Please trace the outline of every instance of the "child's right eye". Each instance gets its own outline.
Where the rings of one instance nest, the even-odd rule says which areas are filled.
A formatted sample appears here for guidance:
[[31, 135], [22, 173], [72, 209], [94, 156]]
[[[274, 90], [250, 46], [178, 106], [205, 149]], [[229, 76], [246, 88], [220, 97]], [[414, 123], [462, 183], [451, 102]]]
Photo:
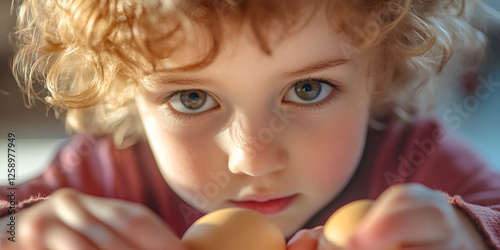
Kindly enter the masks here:
[[184, 91], [179, 91], [173, 94], [168, 98], [167, 103], [172, 109], [176, 111], [181, 113], [192, 114], [200, 113], [209, 110], [218, 106], [218, 103], [214, 99], [214, 98], [204, 91], [200, 90], [182, 90]]

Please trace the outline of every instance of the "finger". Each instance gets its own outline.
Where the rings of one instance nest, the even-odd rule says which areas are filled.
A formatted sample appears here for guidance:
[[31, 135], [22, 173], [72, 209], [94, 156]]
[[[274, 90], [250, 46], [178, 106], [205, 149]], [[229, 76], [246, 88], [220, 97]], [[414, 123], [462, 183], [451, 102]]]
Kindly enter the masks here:
[[448, 204], [446, 200], [439, 192], [433, 191], [420, 185], [401, 185], [385, 192], [379, 197], [358, 228], [350, 239], [349, 246], [354, 249], [361, 249], [369, 246], [372, 249], [390, 249], [399, 245], [414, 246], [412, 247], [423, 246], [440, 245], [449, 238], [452, 229], [447, 227], [446, 219], [448, 215]]
[[96, 245], [101, 249], [118, 249], [131, 250], [136, 248], [136, 246], [129, 242], [127, 238], [123, 237], [117, 233], [114, 229], [108, 226], [92, 214], [86, 210], [81, 199], [82, 194], [76, 192], [71, 190], [61, 190], [53, 195], [52, 199], [53, 201], [54, 211], [64, 224], [73, 230], [77, 231]]
[[317, 227], [313, 229], [304, 229], [297, 232], [289, 241], [287, 245], [287, 250], [315, 250], [317, 249], [318, 241], [322, 233], [322, 227]]
[[40, 247], [39, 249], [63, 250], [67, 249], [78, 250], [95, 250], [102, 249], [91, 243], [87, 238], [63, 224], [64, 223], [55, 223], [47, 229], [44, 234], [44, 247]]
[[[47, 203], [41, 203], [20, 212], [17, 215], [19, 222], [19, 233], [15, 242], [4, 249], [42, 250], [49, 249], [88, 249], [92, 250], [97, 249], [97, 246], [91, 242], [83, 235], [75, 231], [66, 225], [52, 213], [52, 207]], [[4, 245], [2, 245], [3, 250]]]
[[161, 218], [145, 207], [141, 205], [112, 199], [105, 199], [86, 195], [81, 198], [85, 200], [84, 205], [87, 210], [98, 219], [113, 229], [120, 237], [125, 238], [132, 244], [139, 249], [166, 249], [166, 247], [173, 250], [184, 249], [179, 237], [171, 231]]

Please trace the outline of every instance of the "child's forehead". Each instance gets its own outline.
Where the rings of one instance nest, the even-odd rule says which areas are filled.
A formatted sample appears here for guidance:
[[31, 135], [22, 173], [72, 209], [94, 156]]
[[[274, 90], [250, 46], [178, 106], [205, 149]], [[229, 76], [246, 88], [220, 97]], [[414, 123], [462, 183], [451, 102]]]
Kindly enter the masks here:
[[[127, 69], [140, 78], [156, 72], [183, 72], [199, 70], [211, 65], [215, 60], [219, 60], [223, 53], [232, 55], [225, 58], [241, 56], [238, 51], [250, 44], [257, 54], [263, 52], [270, 56], [280, 49], [288, 45], [297, 50], [297, 44], [290, 45], [297, 33], [303, 33], [304, 27], [309, 27], [312, 23], [322, 28], [320, 32], [338, 38], [343, 26], [340, 5], [338, 0], [282, 1], [239, 0], [237, 5], [232, 5], [223, 12], [219, 11], [220, 5], [214, 5], [212, 1], [177, 1], [171, 2], [170, 11], [149, 10], [159, 15], [142, 15], [142, 20], [137, 21], [138, 26], [133, 29], [131, 43], [119, 45], [120, 53], [115, 53]], [[344, 54], [357, 55], [347, 51], [356, 48], [349, 43], [353, 40], [342, 32], [342, 38], [330, 42], [341, 45]], [[302, 47], [314, 50], [319, 47], [314, 44], [325, 38], [318, 38], [318, 28], [316, 33], [312, 32], [304, 41]], [[194, 15], [190, 12], [197, 6], [203, 10]], [[362, 22], [358, 17], [357, 22]]]
[[[242, 31], [235, 35], [227, 37], [223, 42], [218, 55], [210, 64], [203, 68], [198, 70], [179, 72], [169, 72], [169, 70], [161, 70], [150, 75], [145, 79], [147, 83], [158, 83], [164, 85], [188, 84], [197, 85], [217, 80], [235, 75], [247, 75], [254, 78], [258, 75], [264, 75], [276, 79], [292, 79], [302, 77], [331, 68], [345, 69], [352, 70], [354, 55], [360, 55], [359, 50], [348, 43], [348, 39], [341, 33], [331, 32], [331, 29], [324, 16], [319, 15], [311, 19], [309, 23], [297, 31], [272, 44], [270, 54], [264, 53], [253, 37], [250, 30]], [[197, 49], [203, 47], [199, 45], [192, 46], [186, 44], [170, 57], [163, 60], [161, 66], [167, 68], [174, 68], [181, 67], [194, 61], [199, 57]]]
[[[218, 42], [219, 47], [216, 55], [213, 61], [209, 64], [226, 63], [235, 59], [241, 58], [250, 60], [255, 57], [284, 58], [293, 60], [296, 59], [304, 60], [305, 62], [317, 59], [319, 55], [325, 58], [323, 61], [335, 61], [350, 60], [354, 52], [352, 52], [358, 49], [351, 45], [349, 40], [344, 34], [332, 29], [330, 20], [327, 20], [325, 11], [317, 11], [315, 15], [307, 16], [299, 16], [295, 21], [295, 25], [285, 32], [276, 32], [270, 29], [263, 32], [266, 40], [269, 51], [265, 51], [262, 47], [261, 41], [262, 37], [257, 37], [252, 28], [252, 23], [248, 22], [239, 24], [225, 23], [222, 27], [222, 34], [221, 38]], [[181, 46], [177, 47], [168, 57], [160, 60], [160, 71], [182, 67], [203, 58], [214, 47], [211, 47], [213, 41], [210, 32], [201, 28], [187, 35]], [[329, 50], [326, 53], [325, 48]]]

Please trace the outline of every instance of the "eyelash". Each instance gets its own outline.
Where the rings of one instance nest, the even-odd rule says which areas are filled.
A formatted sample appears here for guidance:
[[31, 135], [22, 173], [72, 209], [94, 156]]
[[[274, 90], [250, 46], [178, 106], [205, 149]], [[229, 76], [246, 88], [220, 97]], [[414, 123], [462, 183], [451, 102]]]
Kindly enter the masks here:
[[323, 78], [306, 78], [294, 82], [291, 84], [286, 93], [294, 88], [296, 84], [303, 82], [310, 81], [315, 81], [323, 83], [328, 85], [332, 87], [333, 89], [332, 93], [323, 100], [319, 102], [315, 103], [305, 104], [296, 103], [292, 102], [288, 102], [287, 105], [291, 105], [296, 106], [293, 108], [301, 109], [302, 111], [309, 112], [319, 111], [326, 107], [334, 102], [336, 98], [335, 98], [338, 94], [343, 92], [341, 88], [338, 84], [335, 84], [328, 80]]
[[[306, 112], [311, 112], [318, 111], [333, 103], [335, 100], [335, 96], [342, 92], [342, 90], [338, 84], [335, 84], [330, 81], [323, 78], [304, 78], [306, 79], [301, 79], [294, 82], [286, 89], [286, 93], [292, 89], [297, 84], [301, 82], [310, 81], [315, 81], [330, 85], [333, 89], [332, 93], [327, 97], [323, 100], [317, 103], [302, 104], [284, 101], [289, 105], [293, 105], [295, 109], [296, 108]], [[194, 89], [182, 89], [174, 92], [168, 95], [164, 100], [162, 104], [162, 108], [167, 115], [172, 117], [176, 121], [180, 124], [187, 123], [192, 120], [202, 118], [206, 116], [211, 110], [199, 113], [194, 113], [190, 114], [177, 112], [171, 108], [168, 102], [172, 97], [182, 92], [196, 90]]]
[[[195, 90], [199, 90], [197, 89], [182, 89], [174, 92], [170, 94], [165, 98], [164, 99], [162, 103], [162, 109], [167, 115], [172, 117], [176, 121], [181, 124], [186, 123], [194, 119], [202, 118], [208, 114], [211, 110], [208, 110], [204, 112], [198, 113], [191, 113], [191, 114], [176, 112], [178, 111], [173, 110], [168, 103], [171, 99], [173, 97], [178, 94], [182, 92]], [[213, 98], [213, 96], [209, 94], [212, 98]]]
[[209, 111], [199, 113], [187, 114], [183, 114], [172, 111], [169, 107], [165, 107], [165, 112], [169, 117], [173, 118], [174, 121], [180, 125], [184, 125], [184, 124], [196, 119], [200, 119], [206, 116]]

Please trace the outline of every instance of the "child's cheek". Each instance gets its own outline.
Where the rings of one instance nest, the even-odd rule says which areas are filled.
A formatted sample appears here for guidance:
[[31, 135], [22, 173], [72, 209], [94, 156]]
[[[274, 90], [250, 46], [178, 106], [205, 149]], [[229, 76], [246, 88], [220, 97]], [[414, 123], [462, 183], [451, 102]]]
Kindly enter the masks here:
[[310, 149], [311, 160], [309, 165], [311, 172], [315, 175], [313, 179], [324, 185], [337, 185], [331, 182], [344, 183], [350, 179], [353, 172], [356, 168], [360, 160], [365, 141], [365, 130], [355, 124], [345, 121], [340, 124], [336, 124], [335, 129], [331, 129], [325, 128], [323, 137], [318, 136], [316, 140], [309, 142], [313, 145]]
[[162, 145], [157, 151], [159, 167], [165, 179], [175, 192], [198, 209], [206, 210], [224, 193], [229, 182], [229, 175], [224, 168], [226, 165], [216, 163], [223, 163], [218, 148], [209, 143], [211, 140], [200, 138], [196, 139], [180, 138], [174, 136], [164, 135], [164, 141], [169, 142]]
[[[351, 178], [359, 163], [364, 149], [369, 116], [369, 100], [362, 90], [360, 86], [358, 91], [352, 90], [349, 95], [339, 100], [331, 110], [330, 114], [319, 117], [312, 121], [315, 124], [309, 124], [305, 121], [298, 127], [311, 127], [308, 133], [295, 138], [295, 142], [290, 145], [296, 145], [296, 160], [298, 169], [304, 169], [302, 175], [304, 179], [303, 182], [308, 184], [316, 192], [325, 196], [324, 198], [330, 199], [337, 194], [347, 183]], [[300, 135], [299, 130], [296, 135]]]
[[136, 101], [151, 149], [153, 153], [158, 166], [165, 180], [176, 193], [182, 198], [198, 208], [204, 207], [208, 206], [208, 201], [219, 196], [222, 189], [214, 190], [212, 183], [216, 177], [220, 177], [220, 169], [213, 169], [213, 165], [224, 167], [220, 164], [214, 164], [214, 162], [219, 162], [220, 153], [216, 152], [219, 148], [213, 147], [210, 133], [203, 134], [197, 133], [189, 133], [189, 131], [175, 132], [165, 130], [162, 117], [157, 108], [139, 96]]

